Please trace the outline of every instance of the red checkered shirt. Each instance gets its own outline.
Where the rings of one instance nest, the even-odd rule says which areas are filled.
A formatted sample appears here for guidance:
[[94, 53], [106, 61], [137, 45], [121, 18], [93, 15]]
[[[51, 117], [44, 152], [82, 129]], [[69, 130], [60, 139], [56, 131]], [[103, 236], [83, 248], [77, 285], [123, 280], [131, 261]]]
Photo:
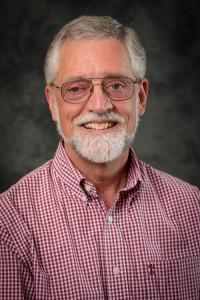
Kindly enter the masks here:
[[84, 177], [80, 173], [66, 155], [61, 141], [54, 159], [27, 175], [7, 191], [1, 195], [0, 208], [0, 299], [39, 299], [83, 299], [87, 300], [106, 299], [155, 299], [171, 299], [190, 300], [200, 299], [200, 217], [199, 192], [197, 188], [167, 174], [159, 171], [138, 160], [131, 148], [129, 158], [129, 169], [126, 186], [119, 191], [116, 201], [111, 208], [107, 210], [102, 199], [98, 197], [95, 187]]

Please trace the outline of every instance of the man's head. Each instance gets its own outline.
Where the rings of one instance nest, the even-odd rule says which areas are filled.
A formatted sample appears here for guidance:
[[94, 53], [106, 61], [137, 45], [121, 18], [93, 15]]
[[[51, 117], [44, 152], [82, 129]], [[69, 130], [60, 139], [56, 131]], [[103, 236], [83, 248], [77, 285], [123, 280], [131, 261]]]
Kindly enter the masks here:
[[112, 18], [108, 16], [82, 16], [78, 18], [73, 20], [69, 23], [64, 26], [55, 37], [50, 45], [46, 56], [45, 63], [45, 74], [47, 86], [48, 85], [52, 84], [56, 78], [58, 71], [59, 66], [57, 62], [60, 51], [62, 47], [67, 41], [72, 40], [101, 39], [108, 37], [112, 37], [120, 41], [126, 45], [130, 58], [132, 70], [138, 80], [144, 78], [146, 69], [146, 60], [145, 51], [135, 31], [131, 28], [122, 25]]
[[60, 133], [66, 142], [66, 146], [83, 157], [98, 163], [104, 163], [118, 158], [127, 148], [130, 144], [135, 133], [138, 121], [138, 117], [144, 113], [148, 86], [146, 79], [143, 79], [145, 72], [145, 52], [136, 34], [132, 29], [122, 26], [116, 21], [109, 17], [81, 17], [74, 20], [61, 29], [53, 41], [46, 56], [45, 66], [46, 82], [47, 80], [46, 94], [52, 115], [53, 120], [57, 122], [57, 126]]

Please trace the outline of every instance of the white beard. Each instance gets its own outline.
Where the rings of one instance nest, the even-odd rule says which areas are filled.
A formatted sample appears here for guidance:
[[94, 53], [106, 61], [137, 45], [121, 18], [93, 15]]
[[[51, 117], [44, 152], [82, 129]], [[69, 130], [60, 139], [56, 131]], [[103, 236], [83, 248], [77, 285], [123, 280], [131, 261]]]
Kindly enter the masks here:
[[[121, 156], [124, 151], [130, 146], [133, 141], [139, 121], [138, 112], [138, 101], [136, 101], [136, 128], [134, 133], [128, 133], [125, 127], [125, 119], [121, 116], [112, 112], [107, 112], [101, 115], [94, 113], [89, 113], [82, 118], [77, 118], [74, 122], [75, 131], [73, 137], [67, 138], [64, 134], [61, 127], [58, 108], [56, 101], [55, 100], [57, 115], [57, 129], [59, 133], [66, 143], [80, 155], [90, 161], [97, 163], [106, 163], [114, 160]], [[118, 128], [110, 133], [106, 134], [98, 135], [93, 135], [90, 133], [87, 134], [83, 133], [79, 125], [85, 123], [92, 121], [93, 120], [99, 120], [97, 121], [106, 120], [111, 120], [117, 121], [119, 124]]]

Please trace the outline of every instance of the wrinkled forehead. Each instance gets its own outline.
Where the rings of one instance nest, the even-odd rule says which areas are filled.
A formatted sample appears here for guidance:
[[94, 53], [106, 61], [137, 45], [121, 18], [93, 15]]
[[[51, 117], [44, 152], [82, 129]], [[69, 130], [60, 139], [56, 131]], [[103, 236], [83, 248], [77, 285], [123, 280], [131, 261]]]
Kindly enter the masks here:
[[116, 67], [116, 70], [121, 68], [123, 69], [128, 68], [129, 70], [131, 65], [129, 53], [126, 46], [123, 41], [112, 37], [106, 37], [99, 39], [92, 38], [82, 39], [71, 39], [65, 42], [60, 51], [58, 58], [58, 71], [64, 70], [74, 72], [75, 70], [79, 71], [79, 68], [91, 71], [96, 68], [96, 71], [106, 69], [104, 70], [109, 71], [109, 67], [113, 72]]
[[[68, 39], [64, 42], [60, 49], [59, 53], [59, 57], [62, 55], [63, 51], [66, 51], [66, 49], [71, 48], [73, 45], [74, 49], [74, 50], [80, 46], [80, 45], [84, 45], [86, 46], [87, 44], [92, 42], [97, 43], [106, 42], [111, 41], [116, 43], [116, 46], [118, 43], [118, 47], [123, 47], [124, 51], [124, 52], [128, 52], [128, 49], [124, 41], [120, 39], [109, 36], [104, 36], [100, 37], [76, 37]], [[73, 49], [72, 50], [73, 52]]]

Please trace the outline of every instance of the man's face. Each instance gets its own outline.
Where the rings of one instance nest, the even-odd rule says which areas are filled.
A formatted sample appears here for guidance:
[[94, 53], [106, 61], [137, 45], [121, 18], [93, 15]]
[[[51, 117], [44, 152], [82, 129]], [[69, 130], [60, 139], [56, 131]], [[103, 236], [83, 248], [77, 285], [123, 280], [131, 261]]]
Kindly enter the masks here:
[[[58, 127], [66, 142], [66, 148], [70, 147], [70, 149], [91, 160], [91, 154], [96, 151], [96, 156], [92, 160], [98, 162], [106, 162], [116, 158], [114, 149], [124, 140], [123, 144], [117, 154], [118, 157], [130, 144], [136, 129], [138, 116], [144, 113], [146, 103], [147, 87], [147, 81], [143, 80], [135, 89], [135, 93], [131, 99], [123, 101], [113, 101], [108, 98], [102, 90], [101, 85], [95, 85], [94, 90], [88, 101], [78, 104], [72, 104], [65, 102], [62, 98], [60, 89], [53, 87], [46, 86], [46, 94], [52, 115], [53, 120], [58, 122]], [[57, 77], [54, 83], [58, 86], [69, 80], [83, 78], [102, 78], [120, 76], [128, 77], [134, 80], [136, 79], [132, 73], [129, 55], [127, 50], [123, 43], [113, 38], [106, 38], [98, 40], [91, 39], [83, 41], [68, 41], [63, 47], [59, 56], [59, 69]], [[100, 152], [107, 152], [107, 158], [102, 154], [104, 158], [98, 159]], [[92, 83], [97, 84], [102, 83], [102, 79], [93, 79]], [[81, 152], [83, 147], [85, 152], [90, 151], [87, 155]], [[53, 91], [56, 98], [56, 105], [53, 97]], [[136, 107], [136, 98], [140, 104]], [[73, 145], [78, 143], [79, 146]], [[104, 148], [101, 147], [105, 143]], [[89, 149], [90, 145], [93, 148]]]

